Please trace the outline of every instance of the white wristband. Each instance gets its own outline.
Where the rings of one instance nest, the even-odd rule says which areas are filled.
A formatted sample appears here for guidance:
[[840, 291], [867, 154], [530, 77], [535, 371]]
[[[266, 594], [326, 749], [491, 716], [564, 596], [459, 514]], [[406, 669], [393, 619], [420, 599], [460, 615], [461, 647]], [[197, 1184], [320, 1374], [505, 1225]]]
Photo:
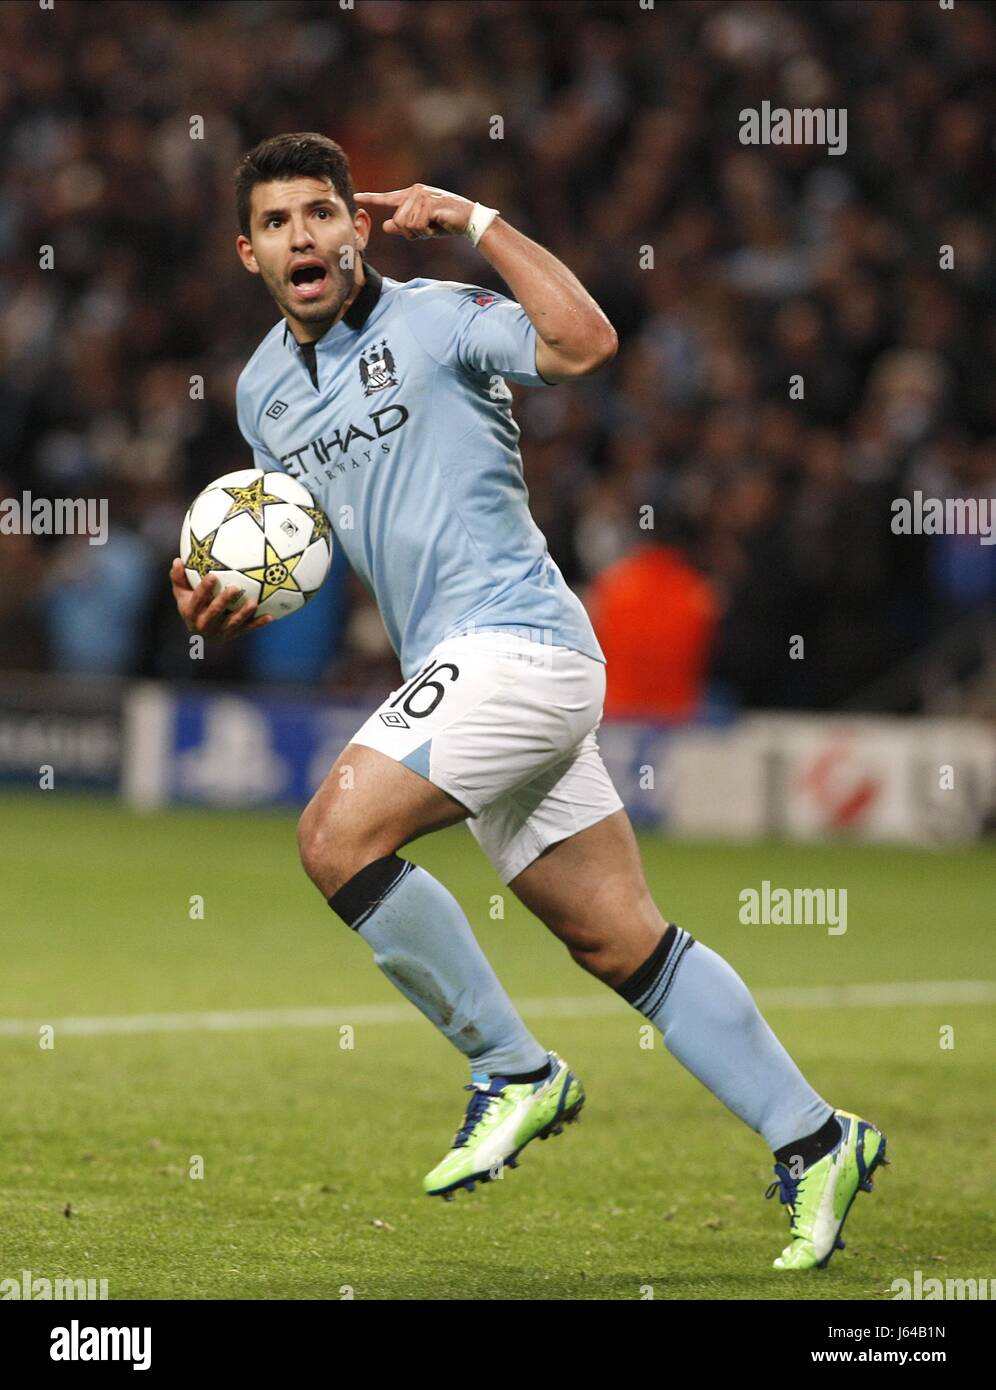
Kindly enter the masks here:
[[467, 226], [463, 235], [476, 247], [484, 233], [499, 214], [499, 210], [483, 206], [479, 203], [475, 203]]

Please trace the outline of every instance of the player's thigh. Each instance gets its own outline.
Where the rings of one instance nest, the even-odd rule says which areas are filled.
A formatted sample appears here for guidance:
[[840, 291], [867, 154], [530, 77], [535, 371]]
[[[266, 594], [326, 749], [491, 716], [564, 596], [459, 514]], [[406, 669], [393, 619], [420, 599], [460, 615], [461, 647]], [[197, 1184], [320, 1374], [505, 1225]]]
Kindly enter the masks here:
[[375, 859], [391, 853], [422, 834], [462, 821], [468, 810], [447, 793], [387, 755], [365, 745], [351, 743], [344, 748], [303, 813], [299, 825], [299, 842], [304, 865], [312, 877], [321, 876], [325, 884], [333, 877], [343, 882]]
[[[554, 760], [500, 796], [468, 825], [505, 885], [514, 885], [528, 867], [557, 845], [609, 818], [624, 807], [604, 764], [597, 743], [597, 728], [591, 728]], [[539, 876], [539, 871], [522, 880], [523, 886]]]
[[621, 809], [548, 847], [508, 884], [517, 897], [578, 955], [598, 955], [622, 981], [652, 953], [666, 927], [647, 886], [637, 842], [626, 811]]
[[483, 815], [491, 804], [569, 755], [600, 718], [605, 686], [604, 665], [570, 649], [535, 642], [511, 633], [475, 632], [451, 637], [434, 648], [422, 670], [386, 699], [355, 734], [353, 741], [381, 752], [450, 795], [474, 817]]

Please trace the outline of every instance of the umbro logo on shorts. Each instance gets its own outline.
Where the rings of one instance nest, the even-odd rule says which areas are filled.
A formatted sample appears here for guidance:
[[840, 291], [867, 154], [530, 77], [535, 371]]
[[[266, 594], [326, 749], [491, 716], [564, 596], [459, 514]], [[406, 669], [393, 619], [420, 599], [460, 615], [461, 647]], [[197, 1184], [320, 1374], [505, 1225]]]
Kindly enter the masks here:
[[410, 728], [408, 721], [398, 711], [388, 711], [380, 714], [380, 718], [383, 723], [389, 727]]
[[280, 417], [288, 408], [287, 404], [277, 399], [265, 412], [266, 416], [276, 419]]

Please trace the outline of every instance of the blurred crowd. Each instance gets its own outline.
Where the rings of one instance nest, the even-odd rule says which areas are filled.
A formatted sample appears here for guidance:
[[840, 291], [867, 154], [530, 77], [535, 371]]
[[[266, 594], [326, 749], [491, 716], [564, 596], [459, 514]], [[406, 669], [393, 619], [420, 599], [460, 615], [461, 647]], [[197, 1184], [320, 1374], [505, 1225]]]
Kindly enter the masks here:
[[[570, 265], [618, 327], [621, 349], [611, 366], [575, 385], [514, 392], [533, 512], [568, 580], [585, 596], [610, 658], [609, 713], [683, 717], [711, 706], [826, 708], [857, 702], [888, 673], [991, 605], [996, 592], [996, 547], [971, 536], [897, 536], [890, 530], [892, 500], [913, 494], [987, 498], [996, 493], [993, 122], [996, 21], [985, 4], [814, 2], [588, 3], [584, 0], [356, 0], [355, 8], [293, 0], [196, 3], [8, 0], [0, 10], [0, 494], [108, 498], [109, 543], [0, 534], [0, 668], [111, 672], [177, 678], [316, 680], [329, 690], [382, 689], [396, 671], [376, 611], [339, 559], [329, 584], [303, 614], [193, 662], [165, 580], [188, 500], [212, 477], [252, 462], [234, 420], [235, 379], [279, 311], [237, 260], [232, 173], [240, 155], [267, 134], [321, 130], [347, 149], [357, 189], [393, 189], [421, 179], [487, 203]], [[405, 243], [375, 230], [367, 255], [380, 272], [401, 280], [420, 275], [501, 287], [486, 261], [463, 240]], [[740, 111], [771, 106], [847, 109], [847, 154], [812, 145], [742, 145]]]

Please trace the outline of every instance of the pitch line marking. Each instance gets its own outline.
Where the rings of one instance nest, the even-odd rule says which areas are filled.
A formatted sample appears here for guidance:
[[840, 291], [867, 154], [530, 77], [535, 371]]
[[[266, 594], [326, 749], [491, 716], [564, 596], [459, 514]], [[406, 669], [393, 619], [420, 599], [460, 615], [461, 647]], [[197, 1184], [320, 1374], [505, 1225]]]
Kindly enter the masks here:
[[[215, 1032], [281, 1028], [325, 1028], [346, 1025], [396, 1025], [419, 1021], [423, 1016], [410, 1004], [357, 1004], [353, 1006], [281, 1008], [261, 1010], [153, 1013], [118, 1016], [71, 1017], [62, 1019], [0, 1019], [0, 1037], [36, 1037], [41, 1026], [52, 1025], [57, 1035], [94, 1037], [192, 1031]], [[935, 981], [757, 989], [753, 994], [760, 1009], [896, 1008], [996, 1003], [996, 981], [965, 980], [949, 982]], [[585, 1018], [624, 1012], [628, 1006], [610, 993], [604, 997], [525, 998], [516, 1005], [522, 1015], [549, 1018]]]

